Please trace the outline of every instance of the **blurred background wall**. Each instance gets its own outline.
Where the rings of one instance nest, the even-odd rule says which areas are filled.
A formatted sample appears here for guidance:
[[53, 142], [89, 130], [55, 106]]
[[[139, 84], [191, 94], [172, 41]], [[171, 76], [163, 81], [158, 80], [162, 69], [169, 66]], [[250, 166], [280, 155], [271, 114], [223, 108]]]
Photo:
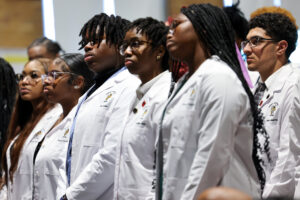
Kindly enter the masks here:
[[[225, 4], [235, 3], [237, 0], [85, 0], [87, 1], [79, 0], [0, 0], [0, 56], [8, 60], [14, 66], [15, 71], [19, 72], [27, 61], [26, 48], [34, 39], [45, 35], [59, 42], [66, 52], [78, 52], [78, 43], [80, 39], [78, 35], [81, 28], [86, 21], [96, 14], [102, 12], [106, 12], [110, 14], [114, 13], [122, 16], [130, 20], [133, 20], [142, 17], [150, 16], [165, 21], [168, 16], [173, 16], [178, 13], [182, 6], [187, 6], [193, 3], [210, 3], [221, 7]], [[291, 11], [295, 18], [299, 27], [300, 24], [300, 0], [241, 0], [240, 7], [248, 20], [251, 13], [258, 8], [265, 6], [269, 6], [278, 5]], [[299, 51], [297, 55], [300, 55]]]

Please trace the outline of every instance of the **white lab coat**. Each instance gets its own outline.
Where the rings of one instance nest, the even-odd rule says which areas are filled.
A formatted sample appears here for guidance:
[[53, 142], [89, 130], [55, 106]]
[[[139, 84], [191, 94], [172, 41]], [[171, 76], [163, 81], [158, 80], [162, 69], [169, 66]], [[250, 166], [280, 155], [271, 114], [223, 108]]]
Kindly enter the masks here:
[[[42, 117], [28, 137], [23, 146], [19, 159], [17, 168], [13, 176], [13, 182], [8, 181], [8, 200], [32, 200], [33, 178], [33, 173], [32, 175], [33, 167], [33, 158], [34, 152], [38, 143], [44, 136], [52, 127], [58, 119], [62, 113], [62, 109], [60, 105], [56, 104], [53, 108], [46, 112], [44, 116]], [[8, 148], [6, 153], [8, 170], [11, 165], [10, 153], [11, 145], [15, 142], [15, 138]]]
[[101, 199], [106, 200], [113, 199], [113, 190], [115, 159], [115, 152], [118, 140], [121, 134], [125, 119], [129, 111], [130, 101], [135, 94], [136, 89], [140, 83], [139, 79], [130, 74], [126, 68], [125, 70], [117, 72], [95, 91], [83, 102], [78, 113], [73, 138], [72, 145], [71, 176], [70, 187], [67, 189], [66, 194], [69, 200], [76, 199]]
[[[138, 102], [136, 106], [131, 106], [131, 111], [118, 146], [116, 164], [114, 190], [114, 199], [123, 200], [128, 200], [132, 199], [139, 200], [154, 199], [154, 194], [153, 181], [155, 177], [155, 170], [154, 166], [155, 158], [155, 143], [157, 134], [156, 134], [164, 103], [167, 101], [171, 83], [171, 75], [169, 71], [164, 71], [151, 87]], [[136, 112], [132, 111], [135, 108]], [[136, 97], [132, 100], [135, 101]]]
[[49, 132], [48, 132], [36, 157], [34, 166], [33, 167], [33, 199], [40, 200], [57, 200], [64, 195], [67, 187], [67, 180], [65, 168], [67, 151], [68, 146], [70, 129], [73, 117], [76, 110], [74, 108], [60, 123]]
[[186, 76], [182, 77], [170, 97], [162, 121], [162, 131], [164, 151], [163, 192], [163, 200], [196, 200], [199, 195], [206, 189], [215, 186], [225, 186], [235, 188], [255, 197], [260, 196], [260, 187], [256, 170], [252, 160], [253, 138], [252, 126], [253, 122], [248, 96], [236, 74], [223, 62], [216, 56], [204, 61], [194, 74], [192, 75], [182, 87], [181, 86]]
[[283, 66], [269, 77], [265, 82], [267, 88], [259, 105], [264, 116], [264, 122], [267, 133], [269, 134], [270, 140], [271, 165], [266, 170], [266, 183], [263, 194], [264, 198], [275, 196], [279, 196], [293, 198], [295, 186], [294, 177], [295, 163], [292, 152], [290, 148], [290, 136], [299, 134], [300, 126], [300, 121], [294, 119], [300, 118], [300, 108], [299, 104], [300, 96], [300, 83], [299, 69], [295, 68], [291, 63]]

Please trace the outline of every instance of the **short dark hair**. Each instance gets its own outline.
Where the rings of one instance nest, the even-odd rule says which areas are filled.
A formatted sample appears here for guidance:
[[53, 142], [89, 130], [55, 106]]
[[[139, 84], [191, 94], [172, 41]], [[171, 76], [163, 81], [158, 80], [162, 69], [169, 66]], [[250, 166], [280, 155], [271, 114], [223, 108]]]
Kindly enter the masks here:
[[47, 38], [48, 37], [41, 37], [36, 39], [26, 48], [29, 49], [36, 46], [45, 46], [48, 52], [54, 55], [55, 55], [61, 52], [64, 52], [59, 44], [59, 43], [56, 42]]
[[[105, 33], [106, 37], [106, 40], [109, 45], [115, 45], [119, 46], [123, 40], [126, 32], [128, 29], [130, 23], [128, 20], [124, 19], [119, 16], [115, 16], [113, 15], [109, 16], [105, 13], [101, 13], [101, 14], [96, 15], [90, 19], [87, 23], [85, 23], [81, 30], [79, 34], [82, 38], [80, 42], [79, 41], [80, 48], [78, 49], [82, 49], [89, 41], [97, 41], [98, 45], [100, 45], [100, 43]], [[96, 31], [98, 31], [99, 30], [98, 34]]]
[[136, 28], [137, 32], [140, 32], [141, 34], [145, 34], [148, 40], [152, 41], [151, 45], [153, 49], [155, 49], [162, 45], [164, 46], [166, 50], [164, 55], [162, 59], [162, 66], [164, 70], [165, 70], [169, 69], [168, 65], [168, 61], [169, 57], [168, 52], [166, 48], [166, 43], [168, 31], [169, 30], [167, 26], [165, 26], [164, 22], [159, 21], [150, 17], [145, 17], [147, 18], [141, 18], [134, 21], [132, 23], [129, 29], [133, 29]]
[[249, 30], [249, 24], [247, 20], [242, 12], [238, 7], [240, 1], [238, 0], [238, 2], [230, 7], [224, 7], [223, 9], [225, 13], [226, 13], [230, 20], [236, 35], [236, 37], [240, 38], [243, 40], [245, 40]]
[[282, 14], [278, 13], [266, 13], [259, 15], [250, 20], [250, 24], [249, 25], [250, 29], [254, 28], [259, 27], [265, 30], [267, 35], [268, 35], [276, 41], [285, 40], [288, 42], [288, 46], [286, 51], [285, 54], [287, 59], [288, 59], [291, 53], [295, 50], [298, 37], [297, 30], [295, 26], [290, 19], [286, 16]]

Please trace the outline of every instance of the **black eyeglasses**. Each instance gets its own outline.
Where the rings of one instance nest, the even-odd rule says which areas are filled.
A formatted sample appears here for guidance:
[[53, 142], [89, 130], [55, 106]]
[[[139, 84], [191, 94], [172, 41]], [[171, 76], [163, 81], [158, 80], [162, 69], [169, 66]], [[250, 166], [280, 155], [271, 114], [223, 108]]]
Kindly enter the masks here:
[[141, 45], [145, 43], [149, 44], [153, 44], [151, 42], [140, 40], [130, 40], [132, 41], [127, 41], [123, 42], [123, 43], [119, 48], [120, 53], [123, 57], [125, 54], [125, 52], [128, 47], [129, 47], [134, 51], [136, 51]]
[[26, 77], [28, 81], [32, 83], [34, 81], [38, 81], [39, 78], [41, 78], [41, 74], [40, 76], [37, 72], [31, 72], [31, 73], [26, 75], [24, 74], [16, 74], [16, 78], [17, 82], [24, 81], [25, 79]]
[[244, 49], [248, 43], [249, 43], [249, 44], [251, 48], [255, 47], [261, 43], [263, 41], [275, 41], [273, 42], [277, 41], [271, 38], [265, 38], [257, 36], [255, 36], [253, 37], [248, 40], [242, 41], [241, 44], [241, 48]]
[[40, 77], [42, 77], [42, 81], [44, 84], [45, 80], [51, 81], [49, 82], [54, 82], [56, 80], [61, 76], [65, 74], [78, 75], [70, 72], [63, 72], [51, 71], [53, 72], [48, 72], [48, 74], [45, 74]]

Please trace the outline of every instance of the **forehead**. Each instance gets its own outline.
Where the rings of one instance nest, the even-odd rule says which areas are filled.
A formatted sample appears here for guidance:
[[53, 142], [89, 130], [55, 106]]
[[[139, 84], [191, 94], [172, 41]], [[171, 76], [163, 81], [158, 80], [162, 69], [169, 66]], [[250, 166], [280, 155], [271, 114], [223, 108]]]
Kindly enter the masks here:
[[147, 39], [147, 38], [146, 34], [142, 34], [140, 29], [139, 33], [138, 31], [137, 33], [137, 28], [133, 28], [129, 30], [126, 32], [126, 34], [124, 40], [137, 39], [143, 39], [143, 40]]
[[263, 28], [257, 27], [254, 28], [249, 30], [249, 33], [247, 35], [247, 39], [249, 39], [255, 36], [265, 37], [269, 35], [266, 34], [266, 32]]
[[29, 73], [33, 71], [36, 71], [41, 73], [45, 73], [45, 71], [43, 65], [39, 62], [35, 60], [29, 62], [24, 66], [23, 73]]

